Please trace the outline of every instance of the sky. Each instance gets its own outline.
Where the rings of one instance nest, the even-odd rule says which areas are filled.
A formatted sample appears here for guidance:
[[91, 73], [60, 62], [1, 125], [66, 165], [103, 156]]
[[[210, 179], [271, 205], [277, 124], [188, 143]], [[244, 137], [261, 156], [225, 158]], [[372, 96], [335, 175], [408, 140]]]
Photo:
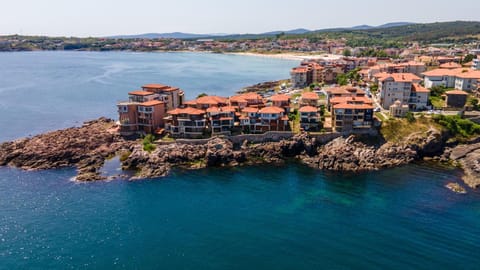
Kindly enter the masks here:
[[480, 21], [480, 0], [402, 0], [398, 1], [380, 0], [338, 0], [334, 1], [310, 0], [242, 0], [238, 1], [216, 0], [80, 0], [76, 1], [62, 0], [0, 0], [0, 35], [12, 34], [85, 37], [90, 36], [103, 36], [131, 34], [177, 32], [196, 33], [259, 33], [278, 30], [287, 30], [302, 28], [313, 30], [326, 28], [347, 27], [366, 24], [371, 25], [378, 25], [390, 22], [415, 22], [422, 23], [461, 20]]

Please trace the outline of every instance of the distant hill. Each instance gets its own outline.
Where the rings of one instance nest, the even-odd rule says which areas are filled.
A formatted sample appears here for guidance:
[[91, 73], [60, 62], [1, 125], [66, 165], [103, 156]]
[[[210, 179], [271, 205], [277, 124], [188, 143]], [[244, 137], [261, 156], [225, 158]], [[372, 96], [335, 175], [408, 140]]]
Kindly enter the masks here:
[[221, 36], [221, 34], [197, 34], [187, 33], [177, 32], [174, 32], [170, 33], [149, 33], [134, 35], [123, 35], [111, 36], [107, 38], [128, 39], [156, 39], [163, 38], [184, 39], [195, 39], [211, 37]]
[[416, 41], [425, 43], [444, 42], [453, 42], [461, 39], [466, 42], [477, 39], [480, 34], [480, 22], [472, 21], [454, 21], [452, 22], [442, 22], [421, 24], [406, 22], [392, 22], [377, 26], [363, 25], [354, 26], [349, 28], [339, 28], [321, 29], [312, 31], [302, 28], [284, 31], [274, 31], [257, 34], [196, 34], [176, 32], [172, 33], [151, 33], [136, 35], [125, 35], [113, 36], [109, 38], [122, 38], [126, 39], [143, 38], [153, 39], [158, 38], [197, 39], [208, 38], [222, 40], [247, 39], [256, 39], [273, 37], [282, 33], [286, 34], [281, 38], [314, 38], [318, 39], [329, 38], [346, 38], [351, 46], [369, 46], [388, 43], [393, 45], [407, 41]]

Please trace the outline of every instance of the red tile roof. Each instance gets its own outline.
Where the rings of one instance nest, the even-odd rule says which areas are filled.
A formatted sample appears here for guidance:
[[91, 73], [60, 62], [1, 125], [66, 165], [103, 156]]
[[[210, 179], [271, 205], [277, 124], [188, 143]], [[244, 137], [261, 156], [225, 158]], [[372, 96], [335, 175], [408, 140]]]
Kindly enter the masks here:
[[372, 109], [374, 108], [373, 105], [363, 104], [355, 104], [341, 103], [333, 106], [335, 110], [336, 109]]
[[360, 97], [354, 97], [348, 96], [346, 97], [335, 97], [330, 99], [330, 103], [332, 104], [349, 103], [355, 102], [356, 103], [360, 103], [373, 104], [373, 102], [370, 98], [362, 96]]
[[448, 91], [444, 94], [449, 95], [468, 95], [468, 93], [464, 91], [460, 90], [450, 90], [452, 91]]
[[135, 90], [137, 91], [133, 91], [128, 93], [129, 95], [142, 96], [154, 95], [155, 93], [150, 92], [141, 90]]
[[426, 88], [418, 84], [412, 84], [412, 91], [417, 92], [421, 92], [428, 93], [431, 91]]
[[205, 112], [205, 111], [194, 108], [188, 107], [186, 108], [177, 108], [173, 110], [166, 112], [169, 114], [173, 115], [182, 114], [199, 115], [204, 114]]
[[161, 84], [145, 84], [147, 85], [143, 85], [142, 88], [160, 89], [170, 88], [169, 87], [169, 86]]
[[314, 112], [318, 112], [318, 109], [316, 107], [310, 106], [304, 106], [302, 107], [298, 110], [298, 111], [302, 113], [302, 112], [309, 113]]
[[260, 110], [259, 113], [263, 114], [265, 113], [272, 114], [276, 114], [283, 113], [285, 110], [282, 108], [274, 106], [269, 106], [271, 107], [265, 107]]
[[459, 64], [454, 62], [449, 62], [447, 63], [441, 64], [439, 67], [443, 69], [451, 69], [459, 68], [463, 67]]
[[154, 100], [150, 101], [144, 102], [139, 105], [144, 106], [154, 106], [162, 104], [164, 104], [164, 102], [162, 101], [157, 100]]
[[384, 81], [390, 78], [394, 80], [396, 82], [410, 82], [419, 81], [422, 79], [420, 78], [414, 74], [410, 73], [393, 73], [387, 75], [383, 74], [380, 78], [379, 76], [379, 81]]
[[317, 93], [313, 92], [304, 92], [301, 96], [302, 99], [317, 100], [319, 99], [319, 97]]
[[242, 112], [249, 113], [256, 113], [258, 112], [258, 108], [249, 107], [245, 107], [242, 111]]
[[290, 100], [290, 96], [288, 96], [284, 94], [277, 94], [270, 97], [271, 102], [272, 101], [280, 101], [278, 102], [288, 101]]
[[222, 97], [218, 96], [202, 96], [204, 97], [197, 98], [196, 101], [197, 104], [204, 104], [213, 105], [226, 104], [227, 102], [227, 98]]

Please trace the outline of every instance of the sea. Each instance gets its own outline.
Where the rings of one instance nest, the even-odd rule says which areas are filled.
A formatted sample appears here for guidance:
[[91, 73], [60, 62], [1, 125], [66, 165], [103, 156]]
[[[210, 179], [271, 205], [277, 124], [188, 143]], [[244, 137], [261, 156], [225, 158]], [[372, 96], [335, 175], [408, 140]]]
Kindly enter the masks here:
[[[6, 167], [0, 168], [0, 269], [480, 269], [480, 191], [467, 188], [466, 195], [455, 194], [444, 187], [449, 182], [461, 182], [462, 170], [425, 163], [420, 163], [374, 172], [358, 174], [326, 172], [309, 168], [294, 161], [289, 161], [283, 165], [228, 168], [210, 168], [198, 170], [174, 170], [168, 177], [135, 181], [120, 180], [80, 183], [70, 181], [75, 174], [74, 168], [39, 171], [25, 171]], [[116, 102], [126, 99], [128, 92], [148, 83], [160, 83], [181, 87], [189, 100], [202, 92], [227, 96], [246, 86], [260, 82], [288, 78], [290, 68], [298, 65], [298, 61], [247, 56], [200, 53], [72, 52], [16, 52], [0, 54], [0, 142], [76, 125], [99, 116], [116, 117]], [[104, 169], [106, 173], [119, 173], [118, 160], [108, 161]]]

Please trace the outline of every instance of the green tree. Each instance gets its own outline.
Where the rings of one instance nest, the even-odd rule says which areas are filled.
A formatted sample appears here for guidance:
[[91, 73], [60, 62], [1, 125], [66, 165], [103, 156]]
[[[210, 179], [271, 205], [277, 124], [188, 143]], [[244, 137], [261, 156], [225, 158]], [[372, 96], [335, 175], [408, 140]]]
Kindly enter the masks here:
[[467, 63], [472, 61], [475, 57], [475, 55], [469, 54], [467, 54], [462, 61], [462, 63]]
[[347, 85], [348, 83], [348, 78], [346, 74], [338, 74], [336, 78], [336, 80], [337, 84], [341, 85], [344, 86], [342, 85]]
[[415, 122], [416, 120], [414, 114], [411, 112], [407, 112], [405, 116], [408, 122], [411, 123]]
[[343, 56], [348, 57], [352, 55], [351, 50], [347, 48], [345, 50], [344, 48], [343, 55]]
[[204, 96], [208, 96], [208, 94], [207, 94], [203, 92], [204, 93], [199, 93], [201, 94], [197, 95], [197, 98], [204, 97]]

